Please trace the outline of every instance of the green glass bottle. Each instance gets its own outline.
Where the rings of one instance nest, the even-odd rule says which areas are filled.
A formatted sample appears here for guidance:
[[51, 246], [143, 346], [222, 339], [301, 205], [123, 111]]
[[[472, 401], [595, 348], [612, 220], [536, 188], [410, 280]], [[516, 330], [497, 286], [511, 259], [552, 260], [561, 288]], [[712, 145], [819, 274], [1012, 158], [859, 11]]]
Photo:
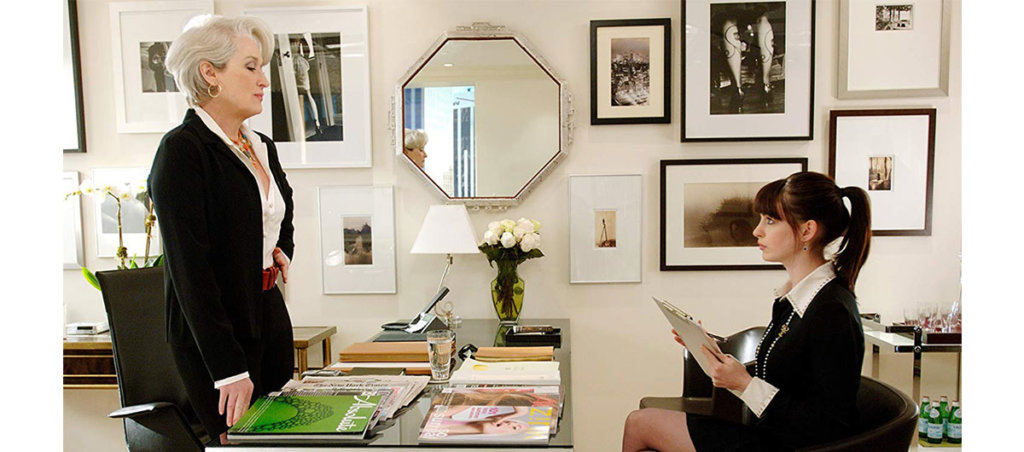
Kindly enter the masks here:
[[923, 439], [927, 437], [930, 403], [930, 398], [926, 396], [922, 398], [921, 405], [919, 413], [918, 428], [919, 437]]
[[947, 437], [948, 442], [955, 444], [961, 444], [962, 438], [962, 420], [961, 409], [958, 401], [953, 401], [951, 407], [951, 413], [948, 426]]
[[929, 413], [929, 417], [927, 437], [926, 439], [928, 443], [935, 444], [940, 444], [943, 439], [943, 427], [939, 402], [933, 401], [930, 406]]
[[948, 429], [948, 423], [950, 412], [949, 400], [947, 396], [944, 395], [940, 397], [940, 415], [942, 419], [943, 429], [943, 438], [946, 438]]

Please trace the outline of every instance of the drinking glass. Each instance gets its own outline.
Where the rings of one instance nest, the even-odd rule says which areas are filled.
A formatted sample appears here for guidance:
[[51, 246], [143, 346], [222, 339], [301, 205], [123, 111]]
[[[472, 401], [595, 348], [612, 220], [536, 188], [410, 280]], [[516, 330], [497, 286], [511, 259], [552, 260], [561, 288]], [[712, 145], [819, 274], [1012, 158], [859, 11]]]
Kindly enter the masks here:
[[439, 381], [445, 381], [450, 378], [452, 353], [454, 338], [454, 332], [447, 329], [435, 330], [426, 332], [428, 348], [428, 357], [431, 369], [431, 374], [432, 380]]

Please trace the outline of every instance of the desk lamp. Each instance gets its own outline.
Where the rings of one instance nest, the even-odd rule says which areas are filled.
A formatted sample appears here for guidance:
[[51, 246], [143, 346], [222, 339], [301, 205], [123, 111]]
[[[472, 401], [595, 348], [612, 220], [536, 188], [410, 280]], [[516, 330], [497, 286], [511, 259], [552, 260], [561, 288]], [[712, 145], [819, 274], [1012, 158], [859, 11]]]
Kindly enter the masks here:
[[[429, 209], [410, 252], [414, 254], [446, 254], [446, 263], [438, 288], [440, 290], [453, 262], [453, 254], [475, 254], [479, 252], [466, 207], [462, 205], [431, 205]], [[453, 303], [449, 300], [435, 306], [435, 312], [451, 326]]]

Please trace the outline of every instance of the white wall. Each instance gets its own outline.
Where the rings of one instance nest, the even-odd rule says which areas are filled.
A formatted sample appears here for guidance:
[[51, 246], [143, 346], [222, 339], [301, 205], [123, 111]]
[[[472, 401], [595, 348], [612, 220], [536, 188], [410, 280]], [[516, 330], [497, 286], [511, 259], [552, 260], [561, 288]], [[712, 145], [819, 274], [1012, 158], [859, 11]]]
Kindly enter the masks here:
[[[712, 272], [659, 272], [658, 267], [658, 160], [679, 158], [808, 157], [811, 170], [826, 171], [828, 111], [833, 108], [934, 107], [938, 110], [934, 177], [933, 232], [931, 237], [877, 237], [857, 288], [862, 312], [880, 312], [887, 322], [901, 318], [903, 307], [922, 302], [948, 303], [958, 296], [961, 202], [960, 1], [954, 0], [949, 98], [841, 101], [834, 98], [838, 18], [835, 1], [817, 1], [814, 140], [805, 142], [681, 144], [679, 140], [680, 13], [678, 1], [485, 0], [465, 1], [367, 1], [308, 2], [303, 4], [369, 4], [373, 169], [291, 170], [288, 177], [295, 190], [296, 255], [286, 296], [294, 325], [337, 324], [336, 350], [377, 332], [379, 324], [417, 312], [435, 287], [442, 265], [441, 257], [407, 254], [429, 205], [440, 201], [405, 165], [397, 165], [387, 124], [389, 105], [395, 83], [444, 30], [479, 20], [502, 24], [522, 33], [568, 83], [577, 109], [575, 142], [566, 159], [518, 207], [503, 213], [476, 212], [470, 216], [478, 232], [496, 218], [526, 216], [544, 222], [544, 258], [523, 264], [520, 275], [528, 282], [523, 318], [569, 317], [572, 321], [575, 442], [581, 451], [616, 450], [620, 441], [622, 421], [643, 395], [677, 395], [681, 380], [680, 348], [671, 341], [662, 317], [649, 300], [651, 295], [666, 296], [702, 319], [713, 331], [727, 333], [768, 321], [771, 289], [785, 278], [782, 271]], [[589, 20], [641, 17], [672, 17], [672, 124], [666, 125], [589, 126]], [[396, 295], [326, 296], [321, 293], [315, 187], [330, 184], [382, 184], [395, 186], [398, 291]], [[568, 285], [567, 180], [569, 174], [643, 173], [643, 284]], [[81, 1], [79, 6], [88, 147], [88, 154], [64, 156], [64, 169], [89, 173], [92, 168], [149, 166], [160, 136], [156, 134], [121, 135], [115, 131], [108, 1]], [[488, 285], [494, 274], [482, 255], [457, 257], [448, 281], [458, 314], [465, 318], [492, 318]], [[65, 412], [80, 413], [74, 418], [65, 417], [65, 445], [82, 451], [80, 431], [113, 431], [112, 443], [94, 450], [113, 450], [121, 441], [118, 424], [105, 418], [105, 409], [88, 397], [65, 394]], [[103, 319], [101, 298], [75, 271], [65, 271], [64, 290], [69, 322]], [[246, 7], [281, 5], [282, 1], [215, 1], [216, 13], [234, 15]], [[112, 259], [97, 259], [92, 227], [85, 227], [87, 265], [94, 269], [114, 268]], [[84, 205], [83, 224], [92, 225], [92, 206]]]

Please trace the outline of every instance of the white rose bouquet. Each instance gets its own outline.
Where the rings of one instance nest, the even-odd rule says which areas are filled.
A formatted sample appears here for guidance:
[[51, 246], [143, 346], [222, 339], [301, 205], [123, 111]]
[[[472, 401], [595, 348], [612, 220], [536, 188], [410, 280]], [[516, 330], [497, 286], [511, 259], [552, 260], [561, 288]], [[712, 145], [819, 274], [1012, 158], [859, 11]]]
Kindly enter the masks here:
[[541, 238], [539, 231], [542, 227], [539, 221], [521, 218], [516, 221], [507, 219], [490, 223], [478, 248], [486, 255], [491, 267], [497, 262], [498, 274], [492, 284], [492, 296], [495, 308], [500, 320], [514, 322], [521, 312], [524, 283], [517, 273], [517, 266], [528, 259], [543, 257], [543, 253], [539, 249]]

